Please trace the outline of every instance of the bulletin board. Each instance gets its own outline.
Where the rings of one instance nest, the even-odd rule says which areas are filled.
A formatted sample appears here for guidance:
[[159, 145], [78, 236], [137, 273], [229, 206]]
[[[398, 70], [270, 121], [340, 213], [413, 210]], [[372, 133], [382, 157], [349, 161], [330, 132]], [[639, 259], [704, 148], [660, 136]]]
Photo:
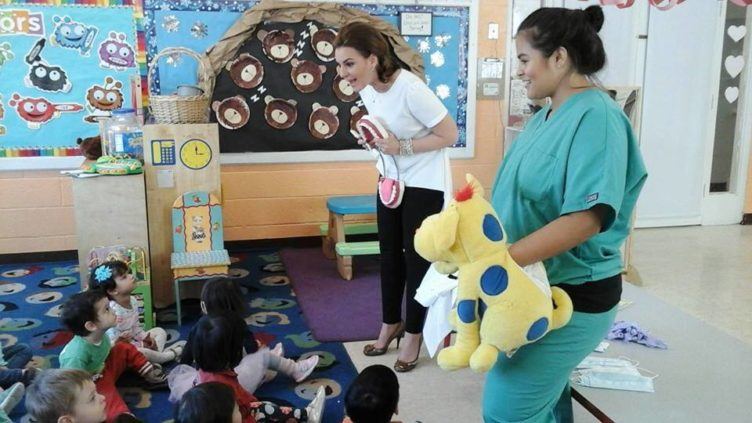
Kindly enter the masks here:
[[[451, 157], [473, 157], [473, 125], [468, 125], [474, 115], [474, 101], [467, 102], [474, 97], [474, 21], [475, 1], [460, 1], [455, 2], [421, 2], [417, 5], [353, 4], [345, 3], [344, 6], [363, 10], [398, 27], [400, 12], [430, 12], [432, 16], [432, 34], [424, 36], [404, 36], [405, 40], [423, 57], [427, 83], [445, 105], [457, 123], [460, 135]], [[148, 54], [151, 58], [166, 47], [185, 46], [201, 53], [220, 40], [226, 31], [244, 11], [254, 5], [253, 1], [192, 0], [188, 2], [172, 2], [168, 0], [146, 0], [144, 4]], [[334, 161], [339, 160], [372, 160], [371, 156], [355, 143], [354, 138], [340, 141], [333, 151], [310, 151], [305, 147], [260, 153], [251, 149], [239, 150], [236, 143], [230, 150], [224, 146], [223, 128], [219, 129], [223, 163]], [[190, 58], [176, 56], [161, 59], [152, 91], [171, 94], [179, 84], [196, 84], [196, 65]], [[348, 127], [349, 112], [340, 111], [341, 126]], [[327, 71], [329, 79], [334, 77], [334, 72]]]
[[[97, 135], [99, 131], [97, 117], [108, 115], [113, 109], [132, 106], [131, 80], [139, 80], [143, 65], [143, 55], [139, 55], [136, 26], [136, 7], [121, 1], [113, 1], [107, 6], [83, 5], [48, 5], [16, 3], [0, 6], [0, 111], [0, 155], [15, 158], [20, 150], [22, 158], [32, 160], [41, 156], [64, 156], [77, 155], [76, 138]], [[3, 169], [15, 167], [1, 157], [0, 165]]]

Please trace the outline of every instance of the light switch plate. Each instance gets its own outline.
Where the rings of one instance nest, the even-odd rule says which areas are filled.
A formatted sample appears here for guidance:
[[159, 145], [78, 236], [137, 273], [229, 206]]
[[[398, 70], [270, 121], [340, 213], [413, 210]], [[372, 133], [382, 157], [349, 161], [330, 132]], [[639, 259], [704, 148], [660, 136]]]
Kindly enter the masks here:
[[488, 28], [488, 39], [495, 40], [499, 38], [499, 25], [498, 23], [490, 22]]

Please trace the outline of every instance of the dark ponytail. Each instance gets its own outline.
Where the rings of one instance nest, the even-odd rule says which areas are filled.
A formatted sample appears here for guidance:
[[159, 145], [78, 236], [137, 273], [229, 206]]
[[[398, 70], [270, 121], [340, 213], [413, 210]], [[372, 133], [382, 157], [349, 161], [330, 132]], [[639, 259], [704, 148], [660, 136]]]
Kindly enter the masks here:
[[562, 47], [566, 49], [576, 71], [581, 74], [588, 76], [597, 72], [605, 66], [606, 56], [602, 41], [598, 34], [604, 22], [604, 15], [600, 6], [592, 5], [583, 10], [577, 9], [555, 8], [541, 8], [529, 15], [520, 25], [517, 31], [519, 36], [523, 34], [535, 49], [541, 51], [544, 57], [550, 57], [558, 47]]

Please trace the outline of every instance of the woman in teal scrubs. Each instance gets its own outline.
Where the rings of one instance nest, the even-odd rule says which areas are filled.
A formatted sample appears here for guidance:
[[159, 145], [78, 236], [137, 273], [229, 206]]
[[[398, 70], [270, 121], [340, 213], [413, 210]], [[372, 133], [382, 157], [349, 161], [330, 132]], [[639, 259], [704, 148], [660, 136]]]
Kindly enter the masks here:
[[505, 157], [494, 184], [491, 201], [501, 220], [511, 245], [510, 254], [522, 267], [543, 260], [551, 284], [564, 289], [572, 299], [575, 311], [568, 325], [550, 333], [535, 343], [522, 347], [510, 359], [502, 354], [488, 375], [484, 389], [483, 410], [485, 422], [543, 422], [572, 420], [568, 378], [574, 367], [600, 343], [613, 323], [621, 293], [622, 258], [619, 249], [628, 234], [631, 215], [647, 174], [629, 121], [620, 108], [590, 77], [605, 65], [605, 52], [598, 34], [604, 19], [601, 7], [591, 6], [584, 10], [542, 7], [519, 24], [516, 41], [519, 64], [518, 75], [526, 84], [528, 98], [534, 99], [550, 98], [551, 102], [532, 117]]

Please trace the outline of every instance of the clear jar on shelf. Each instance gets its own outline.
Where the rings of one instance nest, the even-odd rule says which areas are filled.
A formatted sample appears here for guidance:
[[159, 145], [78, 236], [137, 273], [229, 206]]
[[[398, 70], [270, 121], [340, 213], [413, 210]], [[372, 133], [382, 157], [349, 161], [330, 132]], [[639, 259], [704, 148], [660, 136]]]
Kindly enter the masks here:
[[129, 108], [114, 110], [111, 117], [105, 124], [105, 137], [103, 137], [103, 155], [118, 156], [126, 155], [143, 161], [143, 137], [142, 126], [133, 108]]

